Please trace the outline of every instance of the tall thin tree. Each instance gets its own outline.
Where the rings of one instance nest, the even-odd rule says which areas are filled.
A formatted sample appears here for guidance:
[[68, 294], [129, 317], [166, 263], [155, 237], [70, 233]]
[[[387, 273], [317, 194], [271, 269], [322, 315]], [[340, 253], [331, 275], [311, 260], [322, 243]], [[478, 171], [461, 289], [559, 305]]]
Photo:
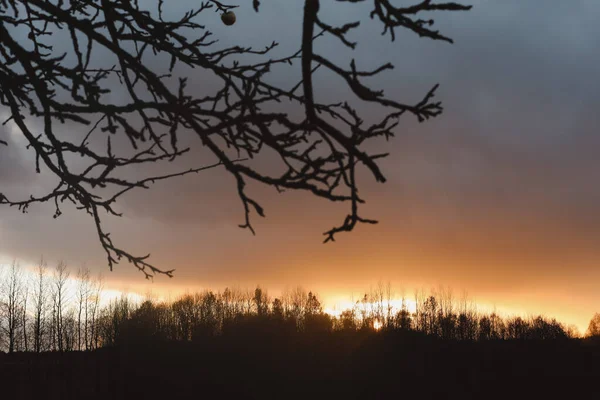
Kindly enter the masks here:
[[33, 339], [33, 350], [37, 353], [41, 352], [44, 347], [44, 337], [46, 333], [46, 322], [48, 302], [47, 273], [47, 264], [42, 257], [36, 269], [33, 298], [33, 325], [32, 329]]
[[15, 351], [17, 346], [19, 329], [22, 321], [21, 311], [22, 309], [22, 297], [23, 285], [22, 272], [18, 263], [14, 260], [9, 267], [5, 277], [2, 283], [2, 292], [4, 298], [0, 305], [2, 305], [5, 322], [2, 326], [4, 332], [8, 343], [8, 352], [11, 353]]
[[60, 260], [55, 267], [53, 278], [53, 289], [52, 293], [53, 311], [54, 336], [55, 349], [61, 352], [65, 350], [65, 316], [67, 301], [67, 282], [70, 274], [67, 268], [67, 264]]

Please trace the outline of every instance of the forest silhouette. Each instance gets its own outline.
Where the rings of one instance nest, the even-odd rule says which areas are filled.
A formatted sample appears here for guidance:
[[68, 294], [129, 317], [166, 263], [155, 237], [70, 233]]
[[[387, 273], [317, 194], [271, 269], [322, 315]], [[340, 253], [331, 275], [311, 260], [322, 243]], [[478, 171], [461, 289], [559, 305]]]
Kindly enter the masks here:
[[392, 307], [390, 285], [379, 285], [337, 316], [325, 313], [317, 294], [298, 287], [271, 298], [265, 289], [244, 290], [232, 288], [183, 295], [169, 302], [149, 299], [135, 301], [125, 294], [102, 304], [102, 280], [92, 278], [87, 270], [79, 268], [73, 280], [65, 263], [58, 263], [51, 271], [41, 262], [35, 275], [27, 277], [16, 263], [4, 268], [1, 284], [1, 334], [0, 373], [12, 398], [131, 398], [196, 395], [200, 398], [396, 398], [405, 395], [433, 398], [568, 398], [578, 391], [596, 393], [600, 349], [595, 317], [585, 338], [574, 329], [545, 316], [507, 317], [477, 312], [474, 304], [463, 298], [456, 300], [449, 289], [415, 293], [415, 309], [409, 310], [407, 298], [399, 308]]

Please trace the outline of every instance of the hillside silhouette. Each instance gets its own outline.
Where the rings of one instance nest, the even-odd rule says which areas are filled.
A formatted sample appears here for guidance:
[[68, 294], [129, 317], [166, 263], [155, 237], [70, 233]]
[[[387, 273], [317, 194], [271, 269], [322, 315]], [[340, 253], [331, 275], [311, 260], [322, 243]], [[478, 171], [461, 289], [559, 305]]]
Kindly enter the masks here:
[[581, 338], [575, 330], [547, 317], [505, 317], [477, 312], [472, 302], [454, 299], [450, 290], [416, 293], [414, 310], [410, 310], [404, 298], [399, 308], [391, 307], [389, 287], [380, 286], [335, 317], [324, 312], [318, 295], [298, 287], [272, 299], [262, 287], [249, 290], [227, 288], [220, 292], [208, 291], [184, 295], [170, 302], [147, 299], [135, 302], [125, 295], [100, 305], [102, 286], [84, 270], [77, 272], [76, 287], [67, 287], [68, 269], [60, 262], [51, 275], [40, 266], [36, 280], [25, 281], [16, 264], [5, 272], [2, 282], [2, 345], [7, 354], [0, 352], [0, 375], [6, 384], [8, 398], [33, 398], [56, 399], [185, 398], [312, 399], [330, 398], [353, 399], [413, 397], [423, 399], [535, 398], [571, 398], [576, 393], [598, 393], [597, 379], [600, 375], [600, 343], [594, 331], [596, 316], [590, 324], [590, 337]]

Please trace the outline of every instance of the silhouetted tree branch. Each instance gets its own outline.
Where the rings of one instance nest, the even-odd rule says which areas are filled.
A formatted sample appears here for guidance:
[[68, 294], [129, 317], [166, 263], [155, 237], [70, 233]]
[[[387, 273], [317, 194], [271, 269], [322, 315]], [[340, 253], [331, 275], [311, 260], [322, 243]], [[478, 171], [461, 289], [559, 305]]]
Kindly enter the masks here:
[[[23, 200], [12, 200], [0, 192], [0, 203], [17, 207], [24, 212], [35, 203], [54, 202], [55, 218], [61, 215], [61, 206], [67, 200], [92, 217], [110, 268], [124, 258], [150, 278], [156, 274], [172, 276], [173, 270], [163, 270], [149, 263], [148, 256], [135, 256], [117, 246], [102, 225], [102, 214], [121, 216], [114, 208], [117, 200], [132, 189], [147, 188], [154, 182], [223, 167], [234, 177], [245, 215], [242, 227], [254, 232], [251, 220], [252, 211], [264, 217], [264, 209], [246, 193], [247, 181], [256, 181], [282, 190], [289, 189], [304, 190], [325, 199], [350, 203], [350, 212], [341, 225], [325, 232], [327, 243], [339, 232], [352, 230], [358, 222], [374, 224], [378, 222], [359, 216], [358, 205], [365, 201], [359, 197], [355, 174], [358, 166], [364, 165], [379, 183], [386, 180], [376, 161], [387, 154], [370, 154], [360, 148], [364, 141], [379, 137], [391, 138], [399, 117], [408, 112], [423, 121], [442, 113], [441, 103], [432, 101], [438, 84], [413, 105], [385, 97], [383, 91], [369, 88], [362, 80], [394, 68], [389, 62], [372, 71], [361, 71], [354, 60], [345, 68], [314, 51], [313, 42], [323, 35], [332, 35], [352, 49], [357, 45], [346, 36], [361, 23], [354, 21], [337, 28], [319, 18], [319, 0], [305, 0], [301, 49], [286, 58], [269, 58], [269, 52], [279, 44], [274, 42], [262, 50], [233, 46], [214, 50], [217, 42], [199, 21], [206, 11], [212, 9], [222, 13], [237, 8], [215, 0], [206, 0], [178, 20], [164, 20], [163, 15], [164, 0], [157, 1], [157, 17], [140, 8], [137, 0], [81, 0], [77, 1], [17, 0], [0, 0], [0, 103], [10, 110], [10, 120], [18, 127], [36, 156], [36, 170], [47, 169], [60, 181], [51, 193]], [[396, 7], [387, 0], [375, 0], [371, 19], [376, 17], [394, 41], [396, 28], [401, 27], [434, 40], [453, 41], [430, 28], [434, 21], [417, 19], [417, 14], [429, 11], [462, 11], [472, 8], [451, 2], [437, 3], [427, 0], [410, 7]], [[391, 111], [379, 122], [367, 127], [349, 100], [331, 105], [319, 103], [314, 94], [312, 76], [318, 68], [326, 68], [344, 81], [359, 100], [374, 103]], [[171, 162], [189, 152], [191, 147], [181, 147], [181, 136], [191, 134], [217, 158], [216, 163], [169, 174], [155, 175], [139, 180], [127, 178], [126, 169], [159, 163]], [[222, 87], [213, 94], [194, 94], [187, 90], [187, 78], [175, 76], [174, 68], [180, 64], [209, 73]], [[302, 80], [290, 89], [271, 84], [265, 78], [276, 65], [292, 64], [301, 62]], [[267, 148], [279, 155], [284, 171], [259, 172], [246, 161], [264, 153]], [[304, 110], [303, 116], [296, 121], [290, 113], [268, 112], [269, 107], [285, 99]], [[67, 32], [70, 38], [69, 51], [61, 55], [47, 37], [53, 32]], [[162, 74], [150, 68], [147, 58], [161, 54], [170, 60], [168, 74]], [[82, 141], [67, 137], [58, 123], [87, 128]], [[119, 103], [109, 98], [111, 79], [117, 79], [126, 93], [125, 100]], [[98, 65], [92, 60], [98, 49], [113, 56], [116, 63], [111, 68]], [[245, 55], [263, 56], [265, 61], [241, 63], [230, 58]], [[131, 146], [129, 152], [115, 148], [114, 141], [121, 137], [126, 138]], [[27, 40], [17, 40], [16, 30], [27, 30]], [[93, 140], [104, 134], [103, 149], [93, 145]], [[75, 159], [87, 166], [82, 171], [75, 168]], [[253, 0], [253, 7], [258, 13], [260, 2]], [[41, 129], [34, 127], [33, 120], [41, 121]], [[364, 0], [337, 0], [359, 4]], [[194, 32], [196, 37], [185, 36], [183, 32]], [[302, 86], [303, 95], [295, 93]], [[327, 117], [338, 121], [335, 126]]]

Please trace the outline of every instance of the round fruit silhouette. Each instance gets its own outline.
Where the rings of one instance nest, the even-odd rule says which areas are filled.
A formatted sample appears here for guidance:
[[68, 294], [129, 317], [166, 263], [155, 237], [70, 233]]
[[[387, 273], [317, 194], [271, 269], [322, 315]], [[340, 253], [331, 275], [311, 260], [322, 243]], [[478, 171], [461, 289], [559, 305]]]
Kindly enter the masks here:
[[228, 26], [233, 25], [236, 21], [236, 17], [233, 11], [227, 11], [221, 15], [222, 22], [226, 25]]

